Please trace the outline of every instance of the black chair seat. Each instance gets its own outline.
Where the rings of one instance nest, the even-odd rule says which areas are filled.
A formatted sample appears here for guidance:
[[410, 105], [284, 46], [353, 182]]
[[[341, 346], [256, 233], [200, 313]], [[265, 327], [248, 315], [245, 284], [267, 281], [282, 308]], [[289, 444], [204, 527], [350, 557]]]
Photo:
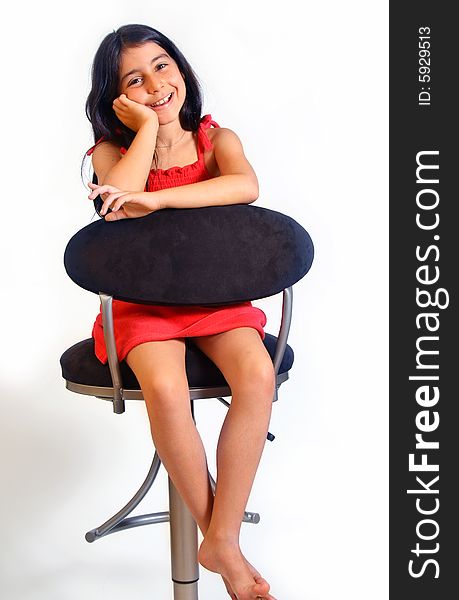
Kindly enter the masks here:
[[[94, 351], [94, 340], [90, 338], [77, 343], [64, 352], [60, 360], [63, 378], [68, 381], [73, 383], [97, 387], [112, 387], [112, 381], [108, 365], [103, 365], [96, 357]], [[222, 373], [208, 357], [202, 353], [192, 341], [192, 338], [186, 338], [186, 369], [189, 386], [200, 388], [227, 385]], [[134, 374], [125, 361], [121, 361], [120, 366], [124, 389], [139, 390], [140, 387]], [[279, 371], [279, 374], [288, 372], [293, 364], [294, 356], [292, 348], [287, 345]], [[264, 341], [265, 346], [273, 360], [277, 341], [275, 336], [266, 333]]]

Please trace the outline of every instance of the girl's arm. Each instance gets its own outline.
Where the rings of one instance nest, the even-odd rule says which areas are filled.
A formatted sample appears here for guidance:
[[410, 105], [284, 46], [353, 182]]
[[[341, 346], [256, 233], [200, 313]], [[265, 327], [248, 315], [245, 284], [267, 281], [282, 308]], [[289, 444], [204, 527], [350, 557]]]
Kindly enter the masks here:
[[258, 181], [254, 171], [244, 154], [241, 142], [236, 134], [228, 129], [218, 128], [213, 136], [214, 154], [220, 172], [219, 176], [206, 181], [173, 188], [164, 189], [151, 193], [154, 200], [158, 202], [160, 208], [191, 208], [218, 205], [248, 203], [255, 201], [258, 197]]
[[114, 186], [120, 189], [128, 189], [134, 191], [143, 191], [150, 171], [156, 144], [156, 138], [159, 124], [156, 113], [149, 108], [128, 99], [124, 94], [114, 101], [113, 108], [118, 118], [136, 133], [135, 138], [124, 156], [120, 154], [120, 149], [115, 144], [108, 142], [97, 145], [93, 153], [93, 166], [100, 185], [104, 184]]
[[106, 220], [115, 220], [128, 217], [141, 216], [163, 208], [191, 208], [220, 205], [250, 203], [258, 199], [258, 182], [254, 171], [244, 154], [241, 142], [236, 134], [228, 129], [218, 128], [213, 135], [214, 154], [220, 174], [216, 177], [202, 182], [151, 192], [126, 192], [118, 190], [113, 190], [112, 186], [93, 186], [93, 191], [90, 195], [90, 200], [102, 193], [109, 193], [101, 210], [101, 214], [105, 214], [110, 207], [113, 212], [107, 215]]

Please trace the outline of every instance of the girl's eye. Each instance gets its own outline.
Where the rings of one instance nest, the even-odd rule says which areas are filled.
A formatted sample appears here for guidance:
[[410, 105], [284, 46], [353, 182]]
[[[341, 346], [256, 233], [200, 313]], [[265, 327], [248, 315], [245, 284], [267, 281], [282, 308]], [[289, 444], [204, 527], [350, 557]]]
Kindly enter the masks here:
[[158, 64], [156, 68], [159, 70], [164, 68], [168, 65], [165, 63], [161, 63], [159, 64]]
[[142, 78], [141, 77], [137, 77], [133, 79], [129, 82], [128, 86], [134, 85], [142, 80]]

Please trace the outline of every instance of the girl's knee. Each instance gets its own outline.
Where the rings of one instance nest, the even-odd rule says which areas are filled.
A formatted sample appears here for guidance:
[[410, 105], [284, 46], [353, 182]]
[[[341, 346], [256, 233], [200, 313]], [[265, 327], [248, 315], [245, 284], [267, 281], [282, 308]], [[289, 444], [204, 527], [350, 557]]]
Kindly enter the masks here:
[[240, 365], [233, 377], [234, 380], [231, 386], [232, 391], [250, 391], [265, 395], [272, 398], [275, 386], [275, 376], [273, 364], [269, 356], [258, 357], [248, 358], [240, 363]]
[[170, 377], [155, 376], [150, 378], [142, 383], [142, 391], [146, 402], [158, 407], [160, 406], [171, 410], [175, 408], [182, 407], [184, 403], [189, 399], [188, 387], [186, 382], [181, 382], [174, 378]]

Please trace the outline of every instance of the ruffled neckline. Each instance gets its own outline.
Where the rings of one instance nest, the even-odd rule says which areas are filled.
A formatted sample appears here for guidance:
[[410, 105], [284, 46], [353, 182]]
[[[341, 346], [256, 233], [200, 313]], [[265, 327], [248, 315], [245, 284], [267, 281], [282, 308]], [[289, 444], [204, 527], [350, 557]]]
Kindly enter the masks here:
[[[153, 174], [159, 173], [167, 175], [182, 173], [185, 170], [195, 170], [199, 168], [204, 161], [203, 154], [199, 155], [199, 149], [198, 151], [198, 159], [193, 163], [188, 164], [183, 166], [173, 166], [166, 169], [160, 169], [162, 168], [155, 169], [151, 169], [149, 173], [155, 173]], [[197, 141], [197, 145], [199, 145], [199, 141]]]
[[[197, 147], [198, 157], [195, 162], [182, 166], [173, 166], [166, 169], [151, 169], [149, 173], [158, 174], [169, 176], [177, 174], [181, 174], [185, 171], [199, 169], [203, 164], [206, 171], [208, 172], [204, 162], [204, 150], [210, 150], [213, 148], [213, 144], [209, 139], [206, 132], [211, 126], [216, 127], [220, 127], [214, 120], [213, 122], [211, 115], [209, 114], [202, 117], [197, 133]], [[200, 147], [202, 143], [203, 148]]]
[[[193, 163], [187, 165], [181, 166], [173, 166], [169, 168], [165, 169], [157, 168], [159, 169], [151, 169], [150, 173], [156, 174], [160, 174], [164, 175], [169, 176], [177, 174], [181, 174], [185, 171], [193, 170], [198, 170], [201, 166], [204, 161], [202, 156], [198, 160]], [[204, 167], [207, 171], [207, 169], [204, 163]]]

